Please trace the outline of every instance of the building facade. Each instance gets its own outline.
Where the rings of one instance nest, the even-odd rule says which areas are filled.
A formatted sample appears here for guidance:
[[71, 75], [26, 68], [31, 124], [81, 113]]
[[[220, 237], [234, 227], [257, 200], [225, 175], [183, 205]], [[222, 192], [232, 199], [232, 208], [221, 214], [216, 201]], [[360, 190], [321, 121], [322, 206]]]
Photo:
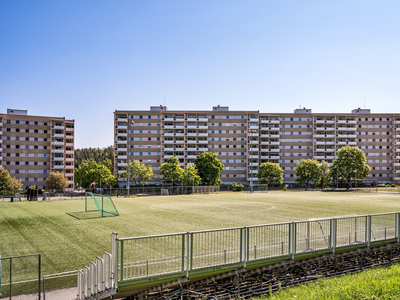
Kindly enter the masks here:
[[[292, 113], [261, 113], [257, 111], [230, 111], [228, 107], [216, 106], [210, 111], [170, 111], [164, 106], [156, 106], [144, 111], [114, 111], [114, 123], [115, 175], [122, 173], [127, 162], [137, 160], [152, 166], [155, 175], [153, 183], [160, 183], [162, 179], [158, 167], [172, 156], [177, 156], [182, 167], [193, 164], [195, 157], [205, 151], [214, 152], [226, 167], [220, 176], [224, 184], [239, 183], [257, 183], [258, 179], [255, 175], [263, 162], [272, 162], [280, 165], [284, 172], [284, 182], [290, 183], [295, 181], [295, 166], [300, 159], [312, 159], [323, 160], [332, 163], [341, 147], [348, 145], [357, 147], [364, 151], [371, 170], [366, 180], [382, 183], [391, 182], [400, 182], [400, 114], [373, 114], [367, 109], [356, 109], [349, 113], [312, 113], [311, 109], [297, 109]], [[120, 186], [126, 185], [126, 179], [119, 178]]]
[[64, 172], [69, 182], [68, 190], [73, 190], [74, 186], [74, 120], [67, 120], [64, 118], [53, 117], [35, 116], [28, 115], [27, 110], [22, 110], [8, 109], [6, 114], [0, 114], [0, 165], [9, 171], [12, 176], [20, 179], [25, 187], [34, 185], [41, 189], [45, 187], [45, 181], [49, 173], [55, 171], [59, 171]]

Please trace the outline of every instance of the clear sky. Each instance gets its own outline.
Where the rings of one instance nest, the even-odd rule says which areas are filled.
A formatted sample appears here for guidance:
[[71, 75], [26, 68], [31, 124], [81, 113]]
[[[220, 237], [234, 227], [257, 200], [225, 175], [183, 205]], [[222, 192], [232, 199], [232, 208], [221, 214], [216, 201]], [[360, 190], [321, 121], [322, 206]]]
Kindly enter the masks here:
[[62, 116], [75, 120], [75, 147], [103, 147], [113, 144], [113, 110], [147, 110], [152, 105], [166, 104], [170, 110], [211, 110], [214, 105], [229, 105], [231, 110], [259, 110], [263, 112], [291, 112], [300, 106], [310, 108], [315, 112], [348, 112], [358, 107], [370, 108], [374, 112], [400, 112], [400, 0], [291, 1], [279, 0], [192, 0], [107, 0], [71, 0], [65, 1], [43, 0], [0, 0], [0, 112], [6, 112], [7, 108], [28, 109], [28, 114], [37, 115]]

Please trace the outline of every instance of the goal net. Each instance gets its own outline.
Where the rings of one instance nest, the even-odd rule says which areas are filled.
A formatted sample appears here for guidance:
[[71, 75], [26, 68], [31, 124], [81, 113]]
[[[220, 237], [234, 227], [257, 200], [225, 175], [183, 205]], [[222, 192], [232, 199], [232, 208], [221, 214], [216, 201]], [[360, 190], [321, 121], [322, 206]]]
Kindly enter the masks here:
[[86, 193], [85, 200], [85, 211], [88, 212], [95, 211], [99, 211], [102, 215], [102, 217], [113, 216], [119, 216], [118, 210], [117, 210], [113, 201], [112, 200], [111, 196], [107, 195], [103, 195], [91, 193]]

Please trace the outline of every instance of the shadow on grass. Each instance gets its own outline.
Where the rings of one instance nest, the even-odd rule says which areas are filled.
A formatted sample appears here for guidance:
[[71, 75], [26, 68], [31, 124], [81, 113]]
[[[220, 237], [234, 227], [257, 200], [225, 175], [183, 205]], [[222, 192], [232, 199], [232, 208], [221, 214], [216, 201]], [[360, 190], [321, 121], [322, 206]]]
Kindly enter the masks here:
[[76, 212], [66, 213], [66, 214], [75, 218], [79, 220], [84, 220], [91, 219], [102, 218], [102, 214], [98, 211], [93, 211], [89, 212], [79, 211], [81, 212]]

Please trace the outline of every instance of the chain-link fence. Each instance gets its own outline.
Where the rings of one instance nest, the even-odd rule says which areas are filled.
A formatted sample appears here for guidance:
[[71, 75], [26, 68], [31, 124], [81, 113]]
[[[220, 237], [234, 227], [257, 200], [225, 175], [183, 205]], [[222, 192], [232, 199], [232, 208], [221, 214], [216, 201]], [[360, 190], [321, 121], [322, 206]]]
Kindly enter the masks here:
[[13, 257], [0, 258], [0, 280], [1, 284], [0, 289], [0, 298], [20, 300], [41, 299], [41, 280], [40, 276], [41, 270], [41, 254], [32, 254], [34, 255], [29, 255]]

